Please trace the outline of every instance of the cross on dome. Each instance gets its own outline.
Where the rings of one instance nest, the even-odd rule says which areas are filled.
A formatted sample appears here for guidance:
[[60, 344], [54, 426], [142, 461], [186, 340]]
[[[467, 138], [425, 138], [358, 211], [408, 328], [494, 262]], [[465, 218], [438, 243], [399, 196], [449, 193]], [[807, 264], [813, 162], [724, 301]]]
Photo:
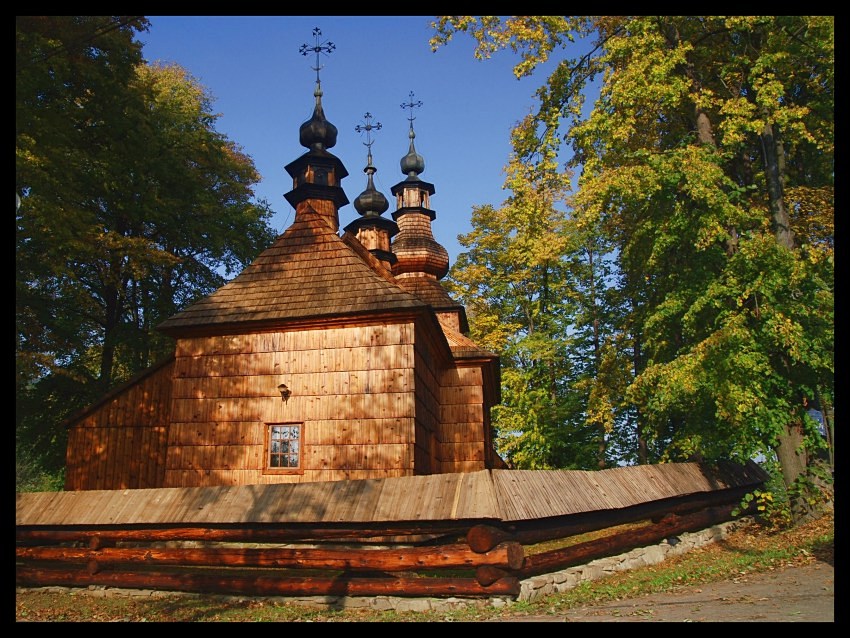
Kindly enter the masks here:
[[315, 39], [315, 44], [311, 47], [305, 43], [300, 46], [299, 51], [302, 55], [306, 56], [314, 52], [316, 56], [316, 66], [310, 68], [316, 71], [316, 83], [320, 84], [319, 72], [323, 67], [320, 63], [320, 55], [324, 53], [328, 55], [335, 50], [335, 43], [328, 41], [320, 42], [321, 30], [316, 26], [312, 32]]

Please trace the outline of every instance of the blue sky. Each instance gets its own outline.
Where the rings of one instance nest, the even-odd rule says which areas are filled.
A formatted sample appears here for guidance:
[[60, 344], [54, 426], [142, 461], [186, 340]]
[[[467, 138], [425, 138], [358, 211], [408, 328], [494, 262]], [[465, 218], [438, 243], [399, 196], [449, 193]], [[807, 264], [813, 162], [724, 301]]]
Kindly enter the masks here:
[[[314, 46], [313, 28], [321, 29], [320, 43], [333, 42], [336, 50], [320, 59], [325, 117], [339, 129], [338, 142], [330, 151], [340, 158], [350, 175], [341, 182], [350, 202], [365, 188], [366, 138], [354, 128], [366, 124], [364, 116], [368, 111], [382, 128], [372, 132], [376, 187], [391, 201], [388, 217], [395, 208], [390, 188], [404, 178], [398, 164], [408, 149], [409, 110], [401, 109], [412, 91], [422, 106], [414, 110], [415, 146], [427, 165], [420, 178], [436, 186], [430, 205], [437, 215], [432, 225], [435, 239], [448, 250], [452, 265], [463, 250], [456, 237], [469, 231], [473, 205], [501, 205], [508, 193], [501, 188], [510, 151], [509, 137], [512, 126], [535, 107], [534, 90], [546, 80], [540, 73], [518, 81], [510, 70], [519, 58], [510, 52], [498, 52], [491, 60], [474, 60], [472, 38], [457, 36], [450, 44], [432, 53], [428, 41], [433, 34], [430, 16], [150, 16], [150, 32], [139, 34], [145, 60], [178, 63], [207, 88], [214, 100], [214, 110], [221, 115], [215, 127], [251, 156], [262, 178], [255, 190], [258, 198], [266, 198], [275, 212], [271, 225], [280, 233], [292, 223], [294, 212], [282, 195], [291, 189], [291, 180], [283, 167], [307, 150], [298, 144], [298, 126], [312, 115], [315, 55], [301, 56], [300, 45]], [[340, 226], [345, 226], [358, 215], [351, 203], [340, 209]]]

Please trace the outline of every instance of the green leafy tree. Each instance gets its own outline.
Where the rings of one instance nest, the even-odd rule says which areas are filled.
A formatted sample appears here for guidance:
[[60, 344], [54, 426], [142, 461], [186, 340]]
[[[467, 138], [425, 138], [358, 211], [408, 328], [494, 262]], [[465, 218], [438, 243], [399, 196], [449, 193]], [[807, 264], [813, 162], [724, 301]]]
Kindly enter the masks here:
[[148, 26], [144, 18], [59, 16], [17, 17], [16, 142], [16, 189], [21, 199], [16, 214], [17, 417], [19, 445], [32, 458], [55, 470], [64, 464], [64, 432], [58, 425], [65, 416], [169, 352], [174, 343], [154, 330], [156, 325], [198, 296], [210, 292], [272, 241], [268, 204], [253, 201], [253, 185], [260, 179], [250, 158], [216, 129], [211, 95], [180, 67], [145, 64], [134, 36]]
[[[569, 327], [574, 323], [576, 310], [572, 266], [564, 256], [572, 253], [569, 217], [563, 205], [570, 187], [568, 174], [557, 171], [557, 136], [551, 136], [530, 151], [535, 161], [516, 153], [509, 162], [505, 186], [512, 193], [502, 207], [483, 206], [473, 209], [472, 231], [459, 239], [468, 250], [459, 255], [447, 281], [451, 291], [463, 301], [470, 316], [472, 335], [481, 345], [501, 354], [504, 402], [492, 411], [500, 454], [514, 467], [531, 469], [564, 467], [577, 468], [592, 466], [601, 441], [598, 430], [584, 420], [583, 395], [569, 384], [584, 363], [573, 358], [574, 344]], [[530, 118], [515, 128], [513, 142], [515, 149], [531, 149], [526, 139], [535, 134], [534, 121]]]
[[[547, 133], [555, 121], [575, 152], [570, 162], [581, 171], [572, 211], [580, 227], [600, 229], [614, 250], [619, 271], [617, 291], [623, 303], [616, 342], [631, 351], [633, 378], [628, 385], [596, 378], [635, 420], [639, 460], [645, 462], [694, 458], [743, 460], [759, 455], [776, 455], [789, 491], [806, 481], [825, 440], [805, 411], [814, 402], [824, 409], [831, 406], [834, 384], [833, 283], [833, 196], [834, 20], [828, 16], [732, 16], [486, 17], [456, 16], [439, 18], [433, 45], [439, 47], [460, 31], [474, 36], [480, 58], [508, 47], [521, 55], [514, 74], [526, 76], [557, 52], [565, 54], [538, 92], [537, 130]], [[599, 92], [590, 109], [584, 104], [591, 88]]]

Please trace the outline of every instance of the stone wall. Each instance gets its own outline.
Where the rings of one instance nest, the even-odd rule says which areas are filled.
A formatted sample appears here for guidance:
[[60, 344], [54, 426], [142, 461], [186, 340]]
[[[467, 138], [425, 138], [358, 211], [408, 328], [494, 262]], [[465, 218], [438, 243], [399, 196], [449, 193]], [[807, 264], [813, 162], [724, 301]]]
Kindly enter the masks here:
[[683, 534], [654, 545], [638, 548], [623, 554], [595, 560], [587, 564], [537, 576], [522, 581], [520, 594], [517, 600], [530, 601], [552, 594], [566, 591], [583, 582], [599, 579], [617, 572], [660, 563], [669, 557], [679, 555], [706, 544], [721, 539], [736, 529], [751, 522], [751, 519], [741, 519], [716, 525], [697, 532]]

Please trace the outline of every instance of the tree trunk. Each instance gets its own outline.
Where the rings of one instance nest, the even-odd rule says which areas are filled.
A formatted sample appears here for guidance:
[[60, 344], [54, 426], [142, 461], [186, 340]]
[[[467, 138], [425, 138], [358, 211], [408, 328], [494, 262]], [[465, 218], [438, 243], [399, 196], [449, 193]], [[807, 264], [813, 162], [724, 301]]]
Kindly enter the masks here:
[[[642, 417], [639, 407], [635, 415], [636, 423], [637, 453], [638, 463], [644, 465], [649, 463], [649, 458], [647, 442], [643, 432], [643, 426]], [[634, 342], [633, 356], [634, 374], [635, 378], [640, 373], [641, 367], [641, 345], [639, 335], [634, 335]]]
[[110, 388], [112, 383], [112, 373], [114, 365], [115, 345], [115, 333], [119, 323], [119, 294], [115, 287], [107, 286], [104, 292], [105, 309], [104, 320], [104, 333], [101, 358], [100, 383], [106, 389]]
[[831, 405], [826, 402], [819, 389], [815, 389], [815, 397], [822, 416], [825, 436], [827, 441], [829, 466], [831, 471], [834, 470], [834, 448], [833, 444], [834, 438], [833, 421], [831, 413]]
[[782, 184], [782, 177], [779, 166], [784, 163], [781, 146], [777, 144], [772, 124], [768, 121], [765, 125], [761, 137], [764, 156], [766, 180], [771, 213], [772, 228], [778, 244], [783, 247], [792, 250], [796, 247], [793, 231], [791, 230], [789, 216], [785, 205]]
[[[771, 225], [777, 243], [789, 251], [795, 249], [795, 241], [783, 195], [783, 179], [781, 168], [784, 164], [783, 150], [777, 141], [772, 123], [767, 119], [760, 137], [762, 142], [768, 195], [771, 214]], [[809, 459], [804, 443], [804, 437], [801, 424], [792, 420], [785, 427], [779, 438], [776, 450], [786, 488], [791, 488], [800, 476], [806, 472]], [[804, 518], [808, 509], [804, 498], [796, 493], [791, 500], [792, 517], [798, 522]]]
[[[599, 313], [595, 282], [594, 259], [594, 250], [592, 246], [587, 251], [588, 255], [589, 277], [591, 304], [593, 315], [592, 328], [593, 326], [593, 346], [595, 370], [593, 375], [598, 376], [601, 368], [601, 344]], [[606, 432], [604, 423], [599, 423], [599, 440], [597, 446], [597, 468], [601, 470], [606, 468]]]
[[786, 487], [791, 487], [799, 475], [805, 471], [808, 463], [808, 459], [804, 445], [804, 438], [801, 425], [797, 423], [790, 423], [785, 428], [785, 432], [779, 438], [779, 442], [776, 448], [777, 457], [780, 464], [784, 482]]

